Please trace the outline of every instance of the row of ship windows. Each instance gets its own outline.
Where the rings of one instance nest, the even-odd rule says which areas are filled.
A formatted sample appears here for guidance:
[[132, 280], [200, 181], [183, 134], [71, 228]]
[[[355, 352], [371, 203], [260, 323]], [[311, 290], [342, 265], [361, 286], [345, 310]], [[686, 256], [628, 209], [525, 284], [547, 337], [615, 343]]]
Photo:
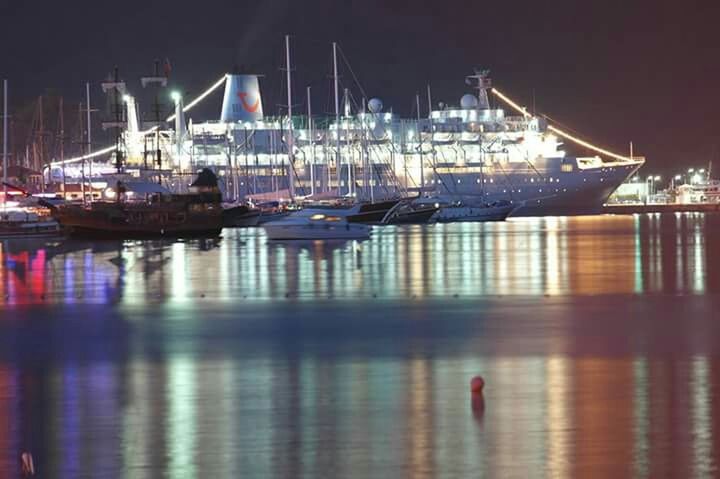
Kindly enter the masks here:
[[[543, 178], [536, 180], [532, 177], [529, 182], [532, 183], [553, 183], [553, 182], [557, 183], [561, 182], [559, 178]], [[424, 183], [427, 184], [439, 184], [442, 183], [438, 180], [429, 180]], [[494, 179], [484, 179], [482, 182], [485, 183], [494, 183]], [[480, 184], [481, 182], [481, 178], [477, 178], [475, 183]], [[462, 180], [457, 178], [456, 182], [461, 185]], [[604, 183], [604, 178], [600, 178], [599, 181]], [[583, 182], [587, 182], [587, 178], [583, 178]], [[523, 182], [528, 183], [527, 178]]]
[[[561, 182], [559, 178], [540, 178], [536, 180], [532, 177], [529, 182], [532, 183], [553, 183], [553, 182], [557, 183]], [[434, 183], [438, 184], [442, 183], [438, 180], [434, 180], [430, 179], [425, 182], [427, 184], [432, 184]], [[494, 183], [494, 178], [486, 179], [488, 178], [482, 180], [483, 183]], [[478, 184], [481, 184], [481, 179], [478, 178], [474, 181]], [[463, 181], [460, 178], [455, 181], [459, 184]], [[523, 182], [528, 183], [527, 178]]]

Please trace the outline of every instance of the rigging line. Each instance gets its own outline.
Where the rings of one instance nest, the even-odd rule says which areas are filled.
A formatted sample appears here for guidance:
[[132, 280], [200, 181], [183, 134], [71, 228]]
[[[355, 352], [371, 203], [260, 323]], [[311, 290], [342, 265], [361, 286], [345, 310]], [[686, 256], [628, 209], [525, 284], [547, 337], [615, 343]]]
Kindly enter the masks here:
[[[634, 159], [617, 154], [588, 142], [572, 135], [552, 125], [548, 125], [548, 129], [567, 139], [596, 152], [600, 153], [621, 161], [634, 161]], [[492, 88], [491, 92], [526, 118], [531, 117], [526, 108], [522, 107], [501, 92], [496, 88]]]
[[367, 95], [358, 79], [353, 70], [351, 66], [340, 45], [338, 43], [337, 47], [340, 52], [341, 56], [350, 72], [356, 84], [363, 96], [363, 97], [367, 98]]
[[[540, 178], [545, 179], [545, 175], [544, 177], [535, 167], [526, 156], [523, 159], [530, 167]], [[517, 150], [522, 154], [522, 152], [517, 144], [511, 143], [510, 142], [510, 146], [511, 146]]]
[[514, 186], [510, 180], [508, 175], [500, 162], [495, 162], [495, 163], [501, 171], [501, 172], [505, 178], [506, 182], [506, 184], [510, 187], [510, 191], [509, 196], [512, 202], [513, 199], [514, 201], [513, 194], [512, 195]]
[[[445, 182], [437, 171], [436, 165], [432, 165], [433, 172], [435, 173], [436, 177], [449, 194], [453, 195], [453, 194], [448, 187]], [[444, 152], [440, 149], [440, 154], [442, 157], [444, 163], [447, 163], [447, 159], [444, 154]], [[454, 180], [455, 182], [452, 172], [448, 172], [450, 177], [453, 182], [453, 185], [455, 185]], [[455, 195], [458, 196], [457, 188], [455, 188]]]
[[[218, 88], [218, 87], [226, 81], [226, 75], [223, 75], [220, 79], [204, 92], [197, 97], [192, 101], [183, 107], [183, 112], [187, 112]], [[111, 152], [116, 149], [116, 145], [114, 145], [95, 151], [95, 152], [77, 157], [64, 160], [63, 164], [75, 163], [76, 162], [97, 157]], [[146, 135], [153, 132], [159, 128], [155, 126], [147, 130], [139, 132], [139, 135]], [[177, 115], [173, 114], [166, 119], [166, 123], [174, 120]], [[61, 162], [51, 162], [49, 166], [57, 166], [61, 164]]]

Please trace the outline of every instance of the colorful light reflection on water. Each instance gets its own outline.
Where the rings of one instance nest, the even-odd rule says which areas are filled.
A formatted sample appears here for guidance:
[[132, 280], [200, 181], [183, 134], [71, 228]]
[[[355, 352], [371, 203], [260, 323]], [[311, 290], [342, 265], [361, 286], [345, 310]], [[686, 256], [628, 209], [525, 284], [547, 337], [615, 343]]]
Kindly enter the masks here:
[[[718, 255], [712, 247], [720, 235], [720, 217], [698, 215], [527, 219], [501, 223], [377, 229], [369, 242], [268, 244], [260, 230], [230, 230], [219, 241], [78, 243], [74, 242], [2, 243], [2, 320], [0, 324], [0, 477], [15, 475], [20, 451], [32, 450], [43, 473], [56, 477], [427, 477], [714, 477], [720, 463], [720, 345]], [[480, 372], [487, 381], [485, 412], [479, 415], [470, 409], [468, 379]]]
[[290, 297], [299, 300], [377, 298], [397, 299], [507, 295], [560, 295], [678, 293], [703, 294], [708, 286], [707, 256], [715, 253], [707, 248], [717, 231], [706, 227], [706, 216], [688, 214], [675, 216], [601, 217], [524, 219], [492, 224], [459, 224], [376, 229], [370, 241], [323, 241], [268, 243], [261, 229], [226, 230], [221, 239], [180, 242], [146, 241], [107, 242], [92, 244], [73, 241], [0, 243], [0, 300], [6, 304], [89, 303], [136, 305], [164, 303], [194, 303], [203, 298], [211, 302], [268, 301]]

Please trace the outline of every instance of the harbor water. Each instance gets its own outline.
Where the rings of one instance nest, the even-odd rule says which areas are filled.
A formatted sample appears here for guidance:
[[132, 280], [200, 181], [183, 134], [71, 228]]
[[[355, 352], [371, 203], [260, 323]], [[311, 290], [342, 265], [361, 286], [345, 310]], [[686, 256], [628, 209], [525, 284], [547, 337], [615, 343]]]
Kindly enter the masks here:
[[[717, 477], [720, 473], [720, 248], [720, 214], [685, 214], [526, 218], [498, 222], [374, 228], [369, 241], [268, 242], [261, 228], [224, 230], [221, 238], [180, 241], [13, 240], [0, 242], [0, 478], [19, 477], [21, 453], [32, 453], [37, 477], [69, 478], [344, 477], [352, 478], [499, 477]], [[483, 405], [471, 405], [470, 380], [480, 374], [486, 381]]]

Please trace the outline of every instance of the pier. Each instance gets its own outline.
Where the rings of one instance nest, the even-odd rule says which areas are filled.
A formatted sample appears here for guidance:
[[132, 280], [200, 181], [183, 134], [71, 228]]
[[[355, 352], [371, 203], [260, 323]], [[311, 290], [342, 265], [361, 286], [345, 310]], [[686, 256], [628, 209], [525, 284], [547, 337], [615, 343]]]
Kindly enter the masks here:
[[691, 203], [687, 204], [673, 203], [661, 203], [653, 204], [633, 203], [631, 204], [612, 204], [603, 206], [603, 212], [607, 214], [631, 214], [654, 213], [674, 213], [697, 212], [707, 213], [720, 211], [720, 203]]

